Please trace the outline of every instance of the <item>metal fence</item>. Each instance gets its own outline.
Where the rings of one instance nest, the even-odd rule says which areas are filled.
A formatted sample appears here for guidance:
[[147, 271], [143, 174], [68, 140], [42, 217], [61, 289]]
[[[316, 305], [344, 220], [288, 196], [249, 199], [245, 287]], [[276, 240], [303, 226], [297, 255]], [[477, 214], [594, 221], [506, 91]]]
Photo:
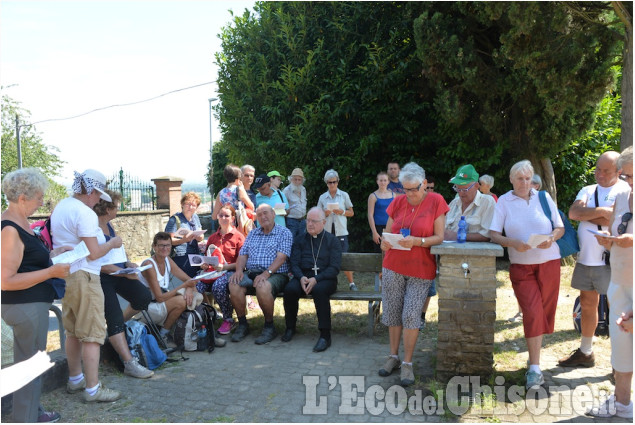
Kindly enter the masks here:
[[134, 177], [120, 169], [120, 171], [115, 173], [109, 180], [108, 188], [122, 193], [122, 200], [120, 206], [120, 211], [150, 211], [156, 209], [157, 200], [155, 186], [151, 183], [146, 182]]

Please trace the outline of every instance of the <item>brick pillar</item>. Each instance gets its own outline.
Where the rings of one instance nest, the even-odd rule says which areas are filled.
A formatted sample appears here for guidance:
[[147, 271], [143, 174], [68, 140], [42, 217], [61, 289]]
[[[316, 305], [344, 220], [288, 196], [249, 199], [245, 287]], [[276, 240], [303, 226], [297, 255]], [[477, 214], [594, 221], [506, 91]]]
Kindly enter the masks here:
[[176, 177], [167, 176], [153, 179], [152, 178], [157, 190], [157, 209], [169, 209], [169, 214], [172, 215], [181, 211], [180, 201], [182, 196], [181, 193], [181, 187], [183, 179]]
[[[454, 242], [431, 247], [431, 253], [440, 255], [439, 266], [438, 293], [439, 298], [437, 358], [436, 371], [437, 379], [447, 382], [451, 377], [468, 375], [485, 376], [491, 374], [493, 367], [494, 324], [496, 319], [496, 256], [503, 256], [503, 248], [496, 244], [481, 242], [469, 242], [461, 244]], [[462, 264], [466, 264], [470, 273], [465, 274]]]

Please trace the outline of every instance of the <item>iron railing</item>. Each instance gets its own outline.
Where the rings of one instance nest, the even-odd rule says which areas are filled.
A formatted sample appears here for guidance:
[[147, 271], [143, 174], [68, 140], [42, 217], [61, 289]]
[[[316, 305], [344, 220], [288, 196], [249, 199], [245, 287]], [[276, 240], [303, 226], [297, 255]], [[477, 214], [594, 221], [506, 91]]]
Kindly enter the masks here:
[[120, 211], [151, 211], [156, 209], [157, 199], [154, 185], [132, 176], [121, 169], [109, 179], [109, 189], [122, 193], [122, 200], [120, 206]]

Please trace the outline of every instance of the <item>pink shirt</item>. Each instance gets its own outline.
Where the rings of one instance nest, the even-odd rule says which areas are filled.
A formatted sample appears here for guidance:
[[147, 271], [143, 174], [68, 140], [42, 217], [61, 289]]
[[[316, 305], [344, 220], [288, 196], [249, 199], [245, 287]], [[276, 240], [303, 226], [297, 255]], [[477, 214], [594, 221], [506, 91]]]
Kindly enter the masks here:
[[[402, 228], [409, 228], [411, 236], [422, 238], [432, 236], [434, 232], [434, 222], [436, 218], [447, 213], [449, 208], [442, 196], [436, 193], [428, 193], [422, 202], [416, 206], [409, 204], [405, 195], [397, 196], [387, 208], [387, 213], [393, 220], [390, 232], [398, 234]], [[413, 246], [410, 251], [397, 250], [391, 249], [386, 252], [382, 266], [402, 275], [429, 280], [435, 279], [436, 273], [436, 264], [435, 257], [430, 252], [430, 247]]]

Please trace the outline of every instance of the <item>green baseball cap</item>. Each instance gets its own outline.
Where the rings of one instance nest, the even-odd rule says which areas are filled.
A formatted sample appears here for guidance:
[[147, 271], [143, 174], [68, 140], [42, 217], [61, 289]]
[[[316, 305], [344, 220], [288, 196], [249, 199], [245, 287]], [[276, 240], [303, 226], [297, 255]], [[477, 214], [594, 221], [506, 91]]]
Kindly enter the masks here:
[[266, 175], [271, 178], [272, 177], [278, 177], [283, 178], [283, 177], [279, 172], [274, 170], [275, 171], [271, 171]]
[[479, 181], [479, 175], [471, 164], [466, 165], [462, 166], [458, 169], [456, 174], [453, 178], [449, 180], [449, 182], [458, 185], [463, 185]]

